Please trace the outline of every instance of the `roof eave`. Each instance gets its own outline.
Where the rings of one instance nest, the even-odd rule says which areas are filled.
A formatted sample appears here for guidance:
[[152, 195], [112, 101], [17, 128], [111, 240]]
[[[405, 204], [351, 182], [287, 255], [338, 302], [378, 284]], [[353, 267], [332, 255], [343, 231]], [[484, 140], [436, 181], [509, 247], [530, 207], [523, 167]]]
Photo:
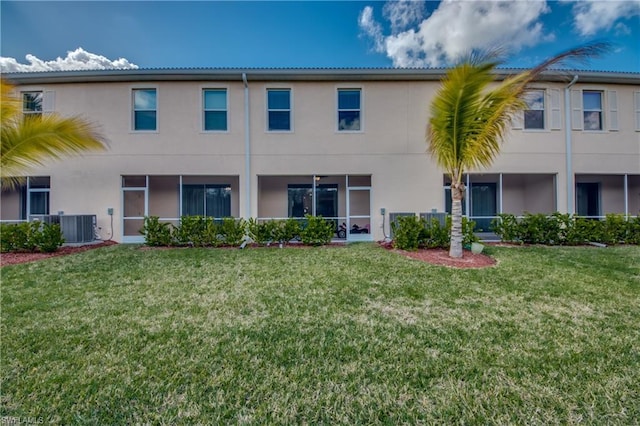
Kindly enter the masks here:
[[[441, 68], [426, 69], [414, 68], [262, 68], [187, 68], [183, 69], [124, 69], [10, 73], [4, 73], [3, 77], [15, 84], [21, 85], [34, 84], [109, 82], [146, 82], [169, 81], [242, 81], [242, 75], [246, 74], [248, 81], [438, 81], [445, 75], [447, 69]], [[582, 82], [616, 84], [640, 84], [640, 73], [569, 70], [551, 70], [544, 73], [540, 81], [561, 82], [568, 82], [577, 74]], [[510, 75], [523, 71], [523, 69], [498, 69], [495, 74], [498, 80]]]

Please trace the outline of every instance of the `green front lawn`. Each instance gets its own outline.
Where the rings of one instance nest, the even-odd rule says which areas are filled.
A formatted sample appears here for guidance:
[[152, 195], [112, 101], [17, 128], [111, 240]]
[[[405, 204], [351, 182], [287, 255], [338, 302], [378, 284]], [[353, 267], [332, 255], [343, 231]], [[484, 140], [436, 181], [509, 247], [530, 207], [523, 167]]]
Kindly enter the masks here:
[[499, 261], [498, 266], [480, 270], [457, 270], [416, 262], [368, 243], [341, 248], [139, 250], [139, 246], [114, 246], [28, 264], [2, 267], [1, 299], [1, 419], [26, 418], [61, 424], [416, 424], [453, 423], [476, 424], [632, 424], [640, 419], [640, 247], [592, 248], [490, 247], [486, 250]]

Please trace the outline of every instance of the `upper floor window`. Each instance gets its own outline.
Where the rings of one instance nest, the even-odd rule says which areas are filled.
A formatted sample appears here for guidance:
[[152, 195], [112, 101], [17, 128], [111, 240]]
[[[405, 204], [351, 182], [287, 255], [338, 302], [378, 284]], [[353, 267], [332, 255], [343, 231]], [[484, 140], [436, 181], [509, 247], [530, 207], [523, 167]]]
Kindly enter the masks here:
[[227, 131], [228, 126], [227, 121], [227, 89], [205, 89], [203, 92], [203, 109], [204, 113], [203, 122], [203, 127], [205, 131]]
[[526, 94], [525, 100], [527, 104], [527, 108], [524, 112], [524, 129], [530, 129], [541, 130], [545, 129], [545, 90], [531, 90]]
[[338, 131], [361, 131], [361, 89], [338, 89]]
[[43, 101], [44, 99], [42, 91], [33, 91], [29, 92], [22, 92], [22, 100], [23, 108], [22, 106], [23, 113], [25, 117], [41, 117], [43, 110]]
[[584, 130], [603, 130], [602, 92], [598, 91], [585, 91], [583, 93], [583, 125]]
[[133, 89], [133, 105], [134, 109], [133, 114], [133, 130], [140, 131], [155, 131], [157, 128], [157, 94], [156, 89]]
[[267, 127], [268, 131], [291, 131], [291, 89], [267, 89]]

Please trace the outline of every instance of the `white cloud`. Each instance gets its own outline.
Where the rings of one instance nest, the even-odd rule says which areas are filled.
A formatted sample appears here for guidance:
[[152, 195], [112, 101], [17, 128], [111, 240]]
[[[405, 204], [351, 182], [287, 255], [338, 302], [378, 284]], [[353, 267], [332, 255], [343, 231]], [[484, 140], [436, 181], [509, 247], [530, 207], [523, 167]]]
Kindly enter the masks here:
[[[553, 38], [552, 34], [545, 34], [542, 24], [538, 22], [541, 15], [550, 12], [545, 1], [474, 1], [444, 0], [430, 16], [423, 20], [421, 14], [424, 10], [424, 2], [415, 2], [409, 6], [406, 1], [388, 2], [384, 7], [384, 17], [390, 21], [391, 34], [386, 36], [382, 33], [381, 25], [373, 19], [373, 10], [367, 6], [361, 15], [360, 24], [361, 29], [373, 38], [380, 51], [386, 53], [396, 67], [433, 67], [444, 66], [455, 62], [473, 50], [484, 50], [498, 47], [513, 51]], [[417, 27], [414, 23], [421, 20]]]
[[367, 5], [362, 11], [359, 16], [359, 28], [363, 31], [365, 35], [371, 38], [374, 44], [374, 49], [378, 52], [384, 52], [384, 38], [381, 25], [377, 22], [375, 20], [373, 16], [373, 8]]
[[590, 36], [595, 35], [598, 31], [611, 29], [616, 21], [621, 18], [629, 18], [640, 14], [640, 1], [636, 0], [585, 0], [575, 3], [573, 8], [574, 16], [574, 24], [579, 33], [584, 36]]
[[628, 35], [631, 34], [631, 29], [623, 23], [620, 22], [615, 25], [614, 30], [615, 28], [615, 35], [618, 36]]
[[390, 21], [392, 32], [402, 31], [408, 27], [421, 21], [423, 18], [425, 10], [425, 6], [423, 1], [407, 0], [395, 0], [397, 1], [387, 2], [383, 8], [383, 16]]
[[15, 58], [7, 57], [0, 57], [0, 69], [3, 73], [10, 72], [27, 72], [50, 71], [81, 70], [122, 69], [136, 69], [139, 67], [124, 58], [119, 58], [115, 60], [111, 60], [101, 55], [88, 52], [80, 47], [73, 51], [68, 51], [65, 58], [57, 58], [51, 61], [42, 60], [31, 54], [26, 54], [26, 59], [30, 64], [19, 63]]

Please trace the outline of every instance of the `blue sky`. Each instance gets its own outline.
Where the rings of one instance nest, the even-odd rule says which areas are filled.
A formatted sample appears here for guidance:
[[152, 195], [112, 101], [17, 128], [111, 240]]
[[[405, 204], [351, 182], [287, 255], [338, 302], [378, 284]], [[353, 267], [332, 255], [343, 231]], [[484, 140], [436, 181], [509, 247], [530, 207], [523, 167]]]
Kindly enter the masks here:
[[604, 39], [615, 44], [606, 57], [576, 68], [640, 72], [640, 1], [492, 1], [488, 2], [458, 1], [248, 1], [18, 1], [1, 0], [0, 61], [3, 71], [119, 67], [159, 68], [170, 67], [436, 67], [449, 65], [470, 49], [500, 46], [510, 52], [506, 66], [529, 67], [553, 54], [593, 39]]

